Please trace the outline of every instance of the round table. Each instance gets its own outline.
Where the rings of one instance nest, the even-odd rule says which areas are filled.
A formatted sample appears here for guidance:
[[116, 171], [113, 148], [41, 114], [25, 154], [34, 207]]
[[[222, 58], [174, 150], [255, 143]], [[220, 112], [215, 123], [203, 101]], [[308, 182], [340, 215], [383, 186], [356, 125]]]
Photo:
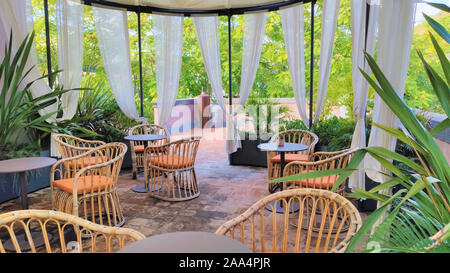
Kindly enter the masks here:
[[50, 166], [54, 164], [57, 160], [53, 158], [49, 157], [28, 157], [24, 158], [20, 158], [5, 160], [0, 161], [0, 173], [19, 173], [20, 191], [22, 206], [23, 209], [28, 209], [27, 189], [27, 185], [26, 172]]
[[[23, 210], [28, 209], [27, 187], [27, 183], [26, 172], [50, 166], [54, 164], [57, 160], [53, 158], [49, 157], [28, 157], [24, 158], [19, 158], [0, 161], [0, 173], [12, 173], [19, 172], [20, 191], [22, 206]], [[26, 238], [25, 232], [16, 236], [16, 237], [22, 251], [28, 251], [30, 248]], [[31, 232], [35, 246], [38, 247], [44, 245], [44, 241], [43, 237], [42, 232], [35, 232]], [[5, 249], [9, 251], [15, 251], [11, 240], [7, 240], [4, 245]], [[48, 239], [52, 240], [53, 237], [52, 234], [48, 234]]]
[[[286, 165], [285, 157], [285, 153], [288, 152], [296, 152], [306, 150], [310, 147], [309, 146], [302, 144], [285, 142], [283, 146], [278, 146], [278, 143], [274, 142], [270, 142], [268, 143], [264, 143], [260, 144], [257, 146], [260, 150], [265, 151], [269, 151], [276, 152], [280, 154], [280, 165], [281, 173], [280, 177], [284, 176], [283, 175], [284, 169]], [[276, 209], [277, 213], [284, 213], [284, 209], [282, 206], [282, 202], [277, 202], [277, 206]], [[294, 212], [298, 210], [296, 207], [291, 207], [289, 212]], [[267, 210], [272, 211], [272, 206], [268, 205], [266, 208]]]
[[207, 232], [177, 232], [173, 233], [169, 233], [152, 236], [146, 238], [128, 245], [117, 252], [121, 253], [251, 253], [250, 249], [239, 241], [230, 237]]
[[[137, 135], [129, 135], [124, 137], [125, 140], [132, 141], [143, 141], [144, 143], [144, 148], [148, 146], [148, 142], [151, 141], [155, 141], [165, 139], [167, 138], [167, 136], [154, 134], [141, 134]], [[141, 184], [132, 188], [133, 191], [139, 193], [146, 193], [147, 191], [145, 185], [146, 184]]]

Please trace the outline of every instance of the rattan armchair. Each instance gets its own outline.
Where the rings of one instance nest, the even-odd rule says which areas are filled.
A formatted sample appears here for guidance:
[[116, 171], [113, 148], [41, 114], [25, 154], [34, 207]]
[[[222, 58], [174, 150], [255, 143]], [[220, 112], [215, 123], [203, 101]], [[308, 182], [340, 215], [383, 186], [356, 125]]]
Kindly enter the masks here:
[[[90, 221], [104, 225], [111, 226], [121, 226], [125, 222], [117, 193], [117, 183], [124, 156], [127, 150], [127, 146], [122, 143], [115, 142], [100, 146], [77, 156], [60, 160], [52, 166], [50, 179], [51, 197], [53, 209], [78, 216]], [[94, 161], [90, 160], [82, 160], [86, 158], [94, 158]], [[75, 164], [81, 160], [82, 164]]]
[[[143, 234], [135, 230], [127, 228], [111, 227], [96, 224], [73, 215], [51, 210], [20, 210], [1, 214], [0, 217], [0, 253], [15, 252], [17, 253], [28, 252], [34, 253], [39, 252], [55, 253], [82, 252], [113, 252], [122, 248], [126, 245], [145, 238]], [[89, 239], [82, 240], [84, 234], [90, 234]], [[19, 243], [20, 239], [19, 238], [25, 234], [23, 242]], [[38, 240], [43, 240], [42, 246], [38, 246], [39, 244]]]
[[130, 129], [128, 134], [131, 135], [150, 134], [154, 134], [167, 136], [167, 138], [161, 140], [153, 141], [145, 143], [144, 141], [130, 141], [131, 154], [132, 158], [132, 171], [133, 179], [136, 179], [138, 170], [144, 168], [144, 151], [146, 144], [151, 145], [161, 145], [170, 142], [169, 134], [166, 129], [158, 125], [154, 124], [145, 124], [141, 125], [138, 125]]
[[[285, 153], [285, 159], [286, 163], [294, 161], [309, 161], [310, 155], [314, 152], [315, 146], [318, 142], [319, 139], [317, 135], [312, 132], [304, 130], [291, 129], [286, 131], [280, 132], [272, 136], [269, 142], [278, 142], [279, 138], [283, 138], [285, 142], [303, 144], [309, 146], [307, 150], [296, 152], [289, 153]], [[281, 176], [280, 156], [275, 152], [267, 152], [267, 157], [268, 179], [270, 180], [278, 178]], [[274, 187], [276, 184], [269, 183], [269, 191], [272, 192]]]
[[[239, 216], [225, 223], [217, 229], [216, 234], [229, 236], [238, 240], [249, 247], [254, 252], [280, 252], [284, 253], [313, 252], [344, 252], [350, 240], [356, 233], [362, 225], [361, 218], [358, 211], [350, 201], [338, 194], [325, 190], [304, 188], [281, 191], [270, 195], [257, 202]], [[275, 208], [270, 212], [264, 208], [268, 205], [275, 206], [280, 201], [285, 209], [284, 213], [276, 213]], [[297, 212], [289, 213], [287, 208], [298, 208]], [[274, 200], [275, 204], [271, 205]]]
[[99, 146], [106, 144], [104, 141], [87, 140], [69, 135], [65, 134], [53, 134], [53, 138], [55, 141], [62, 158], [67, 158], [77, 156], [93, 149]]
[[[355, 148], [334, 152], [317, 152], [310, 156], [310, 162], [301, 162], [297, 161], [287, 164], [284, 170], [284, 176], [288, 176], [303, 173], [336, 169], [342, 169], [346, 168], [352, 157], [359, 148]], [[298, 181], [283, 182], [283, 189], [302, 188], [316, 188], [320, 189], [331, 190], [334, 184], [338, 179], [339, 175], [333, 175], [317, 178], [307, 179]], [[345, 183], [342, 183], [336, 191], [338, 193], [345, 196]]]
[[201, 137], [192, 137], [179, 140], [158, 146], [149, 146], [145, 148], [145, 159], [147, 163], [144, 168], [145, 186], [149, 195], [156, 198], [168, 201], [183, 201], [192, 199], [198, 197], [200, 193], [197, 182], [194, 166], [199, 144]]

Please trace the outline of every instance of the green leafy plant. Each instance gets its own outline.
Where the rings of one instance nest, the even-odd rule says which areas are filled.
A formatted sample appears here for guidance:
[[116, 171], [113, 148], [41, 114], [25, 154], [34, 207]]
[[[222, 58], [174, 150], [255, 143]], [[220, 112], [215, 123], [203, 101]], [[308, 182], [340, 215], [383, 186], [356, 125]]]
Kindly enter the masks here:
[[[352, 138], [356, 123], [355, 120], [348, 118], [343, 118], [334, 116], [327, 119], [323, 119], [318, 122], [313, 124], [311, 128], [309, 128], [300, 120], [286, 121], [282, 121], [281, 131], [285, 130], [294, 129], [308, 130], [313, 132], [319, 137], [319, 141], [316, 147], [316, 151], [337, 151], [349, 148], [351, 144], [351, 138]], [[368, 129], [366, 133], [367, 135], [371, 132]]]
[[24, 81], [34, 67], [27, 67], [27, 62], [33, 42], [34, 36], [34, 32], [26, 36], [16, 51], [13, 50], [13, 35], [11, 31], [9, 39], [9, 43], [5, 48], [5, 55], [0, 65], [0, 78], [2, 82], [0, 97], [0, 159], [5, 159], [15, 154], [11, 151], [15, 150], [24, 137], [28, 135], [31, 140], [36, 141], [35, 147], [39, 147], [40, 137], [36, 138], [36, 132], [47, 134], [52, 132], [56, 127], [55, 125], [45, 121], [57, 113], [55, 111], [41, 116], [38, 112], [57, 102], [57, 98], [67, 90], [58, 89], [45, 95], [34, 98], [31, 94], [30, 88], [34, 82], [48, 76], [45, 75], [40, 78], [27, 82]]
[[[366, 242], [375, 242], [379, 244], [381, 251], [390, 252], [450, 252], [449, 236], [450, 208], [449, 204], [450, 190], [449, 184], [450, 178], [450, 168], [443, 153], [432, 136], [450, 127], [448, 118], [431, 130], [427, 130], [414, 113], [398, 95], [380, 69], [372, 56], [365, 54], [366, 58], [375, 78], [375, 80], [361, 70], [365, 78], [403, 124], [406, 130], [392, 128], [379, 124], [372, 124], [391, 134], [401, 141], [411, 146], [418, 159], [418, 162], [382, 147], [370, 147], [357, 151], [346, 169], [335, 170], [296, 175], [275, 180], [271, 182], [289, 181], [338, 174], [339, 178], [331, 190], [337, 189], [359, 165], [367, 153], [378, 161], [387, 171], [383, 173], [387, 181], [368, 191], [357, 189], [350, 196], [356, 198], [369, 198], [379, 201], [381, 205], [367, 217], [361, 228], [348, 244], [347, 252], [354, 250], [366, 237]], [[450, 77], [450, 65], [448, 60], [433, 35], [429, 33], [434, 48], [439, 58], [444, 75], [443, 79], [429, 64], [424, 58], [421, 51], [417, 51], [427, 73], [431, 86], [447, 116], [450, 112], [450, 95], [449, 91]], [[425, 17], [430, 24], [448, 43], [450, 37], [446, 29], [426, 15]], [[410, 169], [406, 172], [392, 163], [394, 161], [400, 162]], [[392, 188], [397, 186], [401, 188], [394, 195]], [[443, 10], [448, 11], [448, 7], [444, 6]]]
[[249, 98], [246, 105], [245, 113], [247, 120], [251, 122], [253, 129], [243, 133], [247, 135], [254, 133], [258, 139], [262, 139], [265, 140], [269, 139], [274, 132], [274, 129], [279, 121], [286, 120], [290, 119], [290, 109], [286, 106], [280, 105], [280, 103], [272, 99], [268, 98], [261, 97], [253, 93]]
[[59, 131], [63, 133], [73, 135], [81, 138], [101, 140], [106, 142], [123, 141], [123, 137], [127, 135], [127, 129], [139, 123], [123, 115], [117, 104], [106, 81], [102, 78], [90, 77], [83, 78], [82, 85], [83, 87], [79, 97], [76, 114], [72, 119], [63, 121], [58, 124], [60, 128]]
[[41, 150], [40, 146], [39, 146], [34, 143], [22, 143], [15, 146], [14, 150], [9, 151], [7, 157], [10, 158], [33, 157], [41, 155], [40, 154]]

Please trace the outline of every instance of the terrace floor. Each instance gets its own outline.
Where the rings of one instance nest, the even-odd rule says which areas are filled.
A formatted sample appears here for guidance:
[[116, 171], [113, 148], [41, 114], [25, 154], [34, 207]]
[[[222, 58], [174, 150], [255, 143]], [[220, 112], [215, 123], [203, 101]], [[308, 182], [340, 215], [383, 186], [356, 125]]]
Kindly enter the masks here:
[[[138, 180], [133, 180], [131, 170], [122, 170], [118, 184], [118, 193], [126, 221], [124, 227], [136, 229], [146, 236], [179, 231], [201, 231], [214, 232], [224, 222], [237, 216], [258, 200], [269, 194], [267, 187], [267, 169], [258, 167], [232, 166], [228, 164], [228, 156], [224, 148], [223, 129], [216, 129], [216, 132], [204, 132], [200, 130], [192, 131], [171, 137], [171, 140], [191, 135], [203, 135], [199, 148], [196, 160], [196, 171], [200, 193], [199, 197], [190, 201], [178, 202], [168, 202], [153, 198], [144, 193], [136, 193], [132, 191], [133, 187], [143, 183], [143, 174], [138, 174]], [[51, 209], [50, 194], [50, 189], [46, 188], [28, 195], [30, 209]], [[16, 199], [0, 204], [0, 213], [21, 209], [20, 200]]]
[[[199, 148], [196, 160], [196, 172], [201, 196], [192, 200], [181, 202], [169, 202], [156, 199], [149, 196], [144, 193], [136, 193], [132, 191], [133, 187], [143, 183], [143, 173], [138, 174], [138, 180], [133, 180], [131, 170], [122, 170], [118, 184], [118, 193], [126, 221], [124, 227], [132, 228], [139, 231], [147, 236], [178, 231], [203, 231], [214, 232], [224, 222], [236, 216], [260, 199], [268, 194], [267, 187], [267, 172], [265, 168], [261, 168], [241, 166], [230, 166], [222, 137], [222, 128], [214, 132], [204, 132]], [[28, 194], [29, 204], [29, 209], [51, 209], [50, 194], [50, 189], [46, 188], [33, 193]], [[21, 209], [20, 200], [16, 199], [0, 204], [1, 213]], [[196, 130], [173, 136], [171, 140], [192, 135], [202, 135], [202, 131]]]

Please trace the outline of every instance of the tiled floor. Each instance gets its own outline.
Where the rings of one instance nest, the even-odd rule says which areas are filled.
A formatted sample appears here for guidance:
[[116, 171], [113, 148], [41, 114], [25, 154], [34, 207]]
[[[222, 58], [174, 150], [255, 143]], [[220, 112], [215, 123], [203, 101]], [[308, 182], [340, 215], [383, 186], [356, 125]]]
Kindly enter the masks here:
[[[136, 193], [131, 190], [135, 185], [142, 184], [143, 173], [139, 174], [137, 181], [132, 179], [131, 170], [122, 170], [118, 185], [118, 191], [126, 222], [124, 227], [132, 228], [142, 232], [145, 236], [178, 231], [206, 231], [213, 232], [224, 222], [240, 214], [240, 212], [268, 194], [266, 180], [266, 168], [260, 168], [241, 166], [230, 166], [222, 138], [206, 133], [201, 141], [196, 160], [196, 172], [201, 195], [193, 200], [181, 202], [168, 202], [152, 198], [144, 193]], [[48, 187], [28, 195], [30, 209], [51, 209], [50, 200], [50, 191]], [[4, 212], [21, 209], [20, 200], [16, 199], [0, 204], [0, 212]], [[201, 136], [201, 131], [193, 133]], [[175, 139], [183, 136], [176, 136], [172, 139]]]
[[[201, 141], [196, 162], [196, 170], [199, 187], [201, 192], [199, 197], [190, 201], [178, 202], [168, 202], [155, 199], [144, 193], [135, 193], [131, 189], [138, 184], [142, 184], [143, 180], [132, 180], [131, 170], [122, 170], [118, 184], [118, 192], [126, 221], [124, 227], [132, 228], [141, 232], [146, 236], [179, 231], [203, 231], [214, 232], [224, 222], [238, 215], [244, 210], [263, 197], [269, 194], [267, 188], [267, 168], [236, 166], [230, 166], [224, 146], [223, 135], [223, 131], [219, 130], [215, 134], [205, 132]], [[30, 208], [37, 209], [51, 209], [50, 202], [50, 190], [47, 188], [28, 195]], [[0, 213], [20, 209], [20, 200], [16, 199], [0, 204]], [[203, 131], [198, 131], [191, 134], [201, 135]], [[171, 139], [179, 138], [183, 136], [176, 136]], [[137, 177], [142, 179], [142, 173]]]

